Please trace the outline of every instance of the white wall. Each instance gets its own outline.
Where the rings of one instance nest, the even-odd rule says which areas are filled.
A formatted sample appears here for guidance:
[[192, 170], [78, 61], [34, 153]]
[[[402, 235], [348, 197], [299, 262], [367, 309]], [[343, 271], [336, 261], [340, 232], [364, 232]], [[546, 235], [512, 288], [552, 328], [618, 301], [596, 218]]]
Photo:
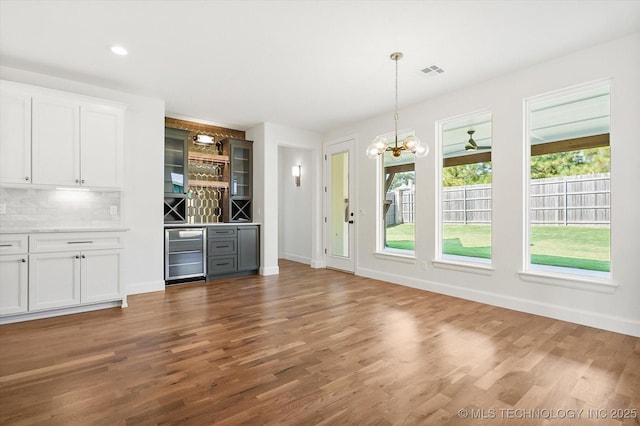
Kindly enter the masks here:
[[263, 123], [246, 131], [246, 138], [254, 141], [254, 221], [261, 223], [261, 268], [260, 273], [264, 275], [277, 274], [279, 270], [277, 261], [279, 250], [279, 223], [278, 216], [279, 190], [278, 183], [281, 167], [279, 163], [278, 146], [306, 149], [311, 151], [311, 165], [307, 176], [310, 180], [311, 204], [310, 214], [311, 232], [311, 258], [310, 263], [312, 267], [320, 267], [324, 265], [322, 252], [321, 197], [320, 185], [322, 169], [321, 165], [322, 137], [316, 133], [272, 123]]
[[122, 195], [122, 225], [130, 228], [126, 235], [124, 252], [123, 279], [128, 294], [164, 289], [163, 254], [163, 213], [164, 100], [143, 97], [49, 76], [6, 67], [0, 67], [0, 78], [3, 79], [111, 100], [126, 104], [124, 138], [124, 189]]
[[[311, 265], [312, 241], [314, 226], [312, 222], [313, 213], [312, 209], [313, 197], [313, 191], [317, 186], [315, 174], [315, 166], [312, 150], [279, 146], [279, 204], [278, 208], [279, 230], [278, 236], [279, 258], [282, 258]], [[296, 186], [291, 171], [291, 167], [301, 165], [300, 187]]]
[[[347, 135], [357, 134], [356, 187], [360, 217], [356, 224], [358, 255], [356, 262], [357, 274], [518, 310], [534, 313], [633, 335], [640, 336], [640, 283], [636, 261], [640, 254], [640, 222], [637, 218], [640, 207], [640, 145], [638, 141], [640, 130], [640, 33], [588, 49], [471, 87], [441, 96], [400, 111], [400, 128], [415, 128], [417, 135], [431, 147], [431, 155], [417, 160], [416, 231], [416, 261], [409, 263], [375, 256], [376, 242], [376, 162], [365, 157], [365, 149], [376, 135], [387, 133], [393, 129], [392, 112], [328, 132], [324, 141], [331, 141]], [[522, 281], [518, 273], [523, 267], [523, 233], [524, 223], [523, 192], [524, 184], [523, 99], [532, 96], [603, 78], [612, 78], [611, 108], [612, 216], [611, 239], [612, 277], [618, 288], [611, 294]], [[435, 124], [438, 120], [480, 110], [492, 111], [493, 116], [492, 160], [493, 172], [493, 272], [483, 275], [469, 271], [438, 268], [430, 261], [435, 258], [436, 218], [436, 187]]]

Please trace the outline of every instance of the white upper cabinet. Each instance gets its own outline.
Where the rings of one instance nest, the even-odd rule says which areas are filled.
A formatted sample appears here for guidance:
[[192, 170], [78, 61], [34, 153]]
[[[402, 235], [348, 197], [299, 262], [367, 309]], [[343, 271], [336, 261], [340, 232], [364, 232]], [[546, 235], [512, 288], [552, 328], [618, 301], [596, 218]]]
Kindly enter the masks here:
[[82, 186], [94, 188], [121, 189], [123, 184], [122, 173], [124, 106], [117, 103], [15, 83], [2, 81], [2, 119], [0, 139], [1, 160], [0, 167], [0, 183], [32, 183], [37, 185]]
[[123, 121], [123, 109], [95, 104], [83, 104], [80, 111], [81, 127], [80, 138], [81, 142], [80, 163], [81, 167], [80, 172], [83, 184], [88, 186], [103, 187], [122, 187], [122, 177]]
[[32, 151], [33, 183], [71, 186], [80, 184], [80, 120], [80, 110], [79, 103], [62, 98], [39, 96], [34, 96], [33, 100], [32, 123]]
[[31, 179], [31, 96], [19, 90], [0, 84], [0, 183], [29, 183]]

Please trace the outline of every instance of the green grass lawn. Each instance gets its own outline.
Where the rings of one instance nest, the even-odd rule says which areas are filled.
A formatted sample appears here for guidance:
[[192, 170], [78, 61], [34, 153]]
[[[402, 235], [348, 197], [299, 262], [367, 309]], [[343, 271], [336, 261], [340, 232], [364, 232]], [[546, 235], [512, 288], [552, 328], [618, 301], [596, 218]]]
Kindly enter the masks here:
[[[610, 235], [609, 228], [591, 227], [533, 226], [531, 234], [531, 262], [535, 264], [565, 267], [608, 272], [610, 268]], [[443, 250], [444, 254], [485, 258], [491, 258], [491, 227], [487, 225], [474, 225], [446, 224], [443, 231]], [[399, 249], [414, 250], [414, 224], [403, 224], [387, 228], [387, 247]]]

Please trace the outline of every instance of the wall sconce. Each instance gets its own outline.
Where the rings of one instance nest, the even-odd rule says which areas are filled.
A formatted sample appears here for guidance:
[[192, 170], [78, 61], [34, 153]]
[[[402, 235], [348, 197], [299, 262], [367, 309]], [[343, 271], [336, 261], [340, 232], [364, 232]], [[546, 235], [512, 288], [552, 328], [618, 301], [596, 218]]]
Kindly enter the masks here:
[[294, 178], [296, 186], [300, 186], [301, 166], [299, 165], [292, 167], [292, 175]]
[[207, 135], [201, 134], [197, 134], [199, 135], [193, 136], [194, 143], [200, 145], [210, 145], [214, 144], [214, 140], [213, 137]]

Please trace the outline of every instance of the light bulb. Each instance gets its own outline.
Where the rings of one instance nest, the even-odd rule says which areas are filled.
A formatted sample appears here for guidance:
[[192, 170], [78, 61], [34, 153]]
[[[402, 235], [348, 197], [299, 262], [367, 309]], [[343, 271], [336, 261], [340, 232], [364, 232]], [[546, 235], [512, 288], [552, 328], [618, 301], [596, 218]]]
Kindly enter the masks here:
[[408, 136], [403, 142], [403, 146], [405, 150], [412, 151], [420, 144], [419, 139], [414, 136]]
[[367, 157], [371, 158], [371, 159], [375, 158], [379, 155], [379, 151], [377, 147], [373, 144], [372, 144], [368, 147], [367, 148], [366, 153]]
[[429, 154], [429, 149], [428, 145], [424, 144], [419, 144], [416, 148], [414, 153], [416, 157], [421, 158], [425, 157]]
[[388, 142], [385, 137], [377, 136], [373, 141], [373, 146], [374, 146], [381, 152], [382, 152], [386, 150], [388, 146]]

